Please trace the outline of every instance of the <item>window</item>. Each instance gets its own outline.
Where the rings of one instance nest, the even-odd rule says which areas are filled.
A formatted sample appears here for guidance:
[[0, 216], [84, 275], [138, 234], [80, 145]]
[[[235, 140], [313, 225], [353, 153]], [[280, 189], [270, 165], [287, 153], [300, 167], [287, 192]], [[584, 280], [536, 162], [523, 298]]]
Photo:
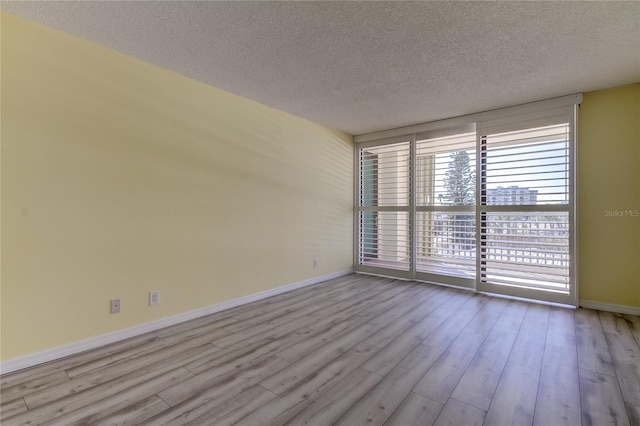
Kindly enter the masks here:
[[574, 135], [576, 109], [581, 97], [577, 95], [455, 119], [356, 137], [356, 151], [358, 160], [356, 224], [356, 270], [472, 288], [479, 290], [571, 304], [576, 304], [575, 280]]
[[410, 232], [410, 143], [406, 141], [362, 148], [358, 154], [361, 184], [359, 194], [359, 265], [366, 267], [374, 267], [410, 271], [410, 247], [411, 243]]
[[[558, 115], [530, 121], [513, 120], [506, 126], [492, 126], [490, 122], [479, 126], [480, 138], [480, 204], [479, 289], [529, 297], [535, 296], [536, 290], [562, 294], [570, 294], [571, 237], [570, 230], [571, 173], [570, 126], [568, 115], [560, 110]], [[493, 199], [492, 195], [495, 191], [508, 193], [511, 198], [510, 202]]]
[[[416, 143], [416, 232], [416, 272], [421, 274], [422, 279], [439, 281], [444, 283], [464, 285], [458, 280], [450, 277], [474, 279], [476, 271], [475, 250], [476, 240], [475, 233], [476, 221], [475, 217], [476, 165], [475, 147], [476, 143], [475, 133], [464, 133], [438, 137], [429, 137], [428, 134], [418, 135]], [[466, 285], [472, 285], [470, 280]]]

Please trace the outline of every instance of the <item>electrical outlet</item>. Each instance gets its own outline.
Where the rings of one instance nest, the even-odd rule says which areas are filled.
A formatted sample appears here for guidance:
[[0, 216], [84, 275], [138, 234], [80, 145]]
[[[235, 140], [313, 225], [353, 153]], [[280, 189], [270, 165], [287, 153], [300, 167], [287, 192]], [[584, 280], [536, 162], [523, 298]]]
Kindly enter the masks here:
[[317, 269], [318, 263], [317, 259], [314, 259], [313, 262], [313, 266], [314, 270], [316, 267]]
[[121, 300], [119, 299], [112, 299], [110, 302], [110, 313], [113, 314], [120, 313], [121, 309]]
[[159, 305], [160, 301], [160, 298], [159, 291], [150, 291], [149, 294], [149, 306]]

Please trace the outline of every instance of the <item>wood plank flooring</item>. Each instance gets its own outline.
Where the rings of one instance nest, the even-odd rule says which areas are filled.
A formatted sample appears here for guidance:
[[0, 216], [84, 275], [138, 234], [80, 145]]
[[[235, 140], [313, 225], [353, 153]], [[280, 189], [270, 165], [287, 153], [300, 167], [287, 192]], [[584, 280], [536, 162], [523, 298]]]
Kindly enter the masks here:
[[242, 306], [77, 355], [0, 377], [0, 422], [4, 425], [69, 425], [73, 424], [128, 425], [384, 425], [640, 425], [640, 317], [583, 309], [573, 310], [499, 298], [425, 284], [361, 275], [351, 275]]

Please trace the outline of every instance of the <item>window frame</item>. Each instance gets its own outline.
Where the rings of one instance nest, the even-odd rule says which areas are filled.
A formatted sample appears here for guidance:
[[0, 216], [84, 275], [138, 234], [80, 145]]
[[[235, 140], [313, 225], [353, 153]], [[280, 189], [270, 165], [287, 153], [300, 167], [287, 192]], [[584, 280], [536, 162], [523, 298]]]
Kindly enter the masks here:
[[[563, 107], [549, 108], [538, 111], [478, 122], [476, 134], [477, 140], [477, 151], [480, 155], [482, 148], [482, 139], [489, 134], [495, 134], [563, 123], [568, 123], [568, 166], [569, 170], [568, 179], [568, 199], [566, 204], [538, 204], [534, 206], [502, 205], [485, 205], [481, 202], [482, 192], [482, 179], [477, 179], [476, 225], [478, 254], [477, 259], [477, 274], [475, 287], [476, 291], [532, 299], [537, 299], [549, 302], [576, 306], [578, 305], [577, 260], [577, 223], [576, 192], [577, 166], [576, 160], [577, 138], [577, 120], [578, 104], [573, 104]], [[481, 271], [481, 235], [483, 227], [482, 223], [483, 213], [492, 213], [501, 211], [520, 212], [544, 212], [567, 213], [569, 234], [568, 239], [569, 260], [568, 275], [568, 293], [556, 292], [525, 287], [509, 286], [483, 281]], [[482, 176], [482, 162], [480, 159], [477, 163], [477, 176]]]
[[[412, 207], [414, 203], [413, 191], [414, 187], [413, 179], [414, 173], [414, 158], [413, 154], [415, 146], [415, 142], [412, 137], [402, 136], [394, 137], [362, 143], [356, 146], [355, 153], [355, 169], [356, 175], [354, 181], [354, 198], [355, 202], [354, 229], [355, 238], [354, 245], [354, 263], [356, 272], [392, 276], [405, 279], [414, 279], [413, 273], [411, 272], [414, 268], [414, 237], [413, 226], [411, 226], [412, 214]], [[360, 191], [362, 180], [360, 165], [362, 152], [368, 149], [384, 146], [389, 146], [409, 142], [409, 202], [406, 206], [400, 205], [368, 206], [362, 206], [360, 202]], [[386, 268], [378, 266], [362, 265], [360, 262], [362, 255], [360, 251], [361, 229], [360, 214], [364, 212], [375, 212], [379, 213], [390, 212], [404, 212], [408, 213], [409, 226], [410, 233], [409, 240], [409, 270]]]
[[[465, 288], [481, 292], [487, 292], [577, 306], [578, 300], [577, 213], [577, 193], [576, 189], [577, 167], [577, 132], [578, 106], [582, 100], [582, 93], [459, 117], [395, 129], [354, 136], [354, 268], [356, 272], [388, 276], [405, 279], [409, 279]], [[541, 127], [560, 114], [565, 115], [569, 126], [569, 196], [568, 205], [569, 227], [569, 293], [538, 292], [530, 289], [517, 287], [509, 288], [481, 282], [480, 265], [481, 204], [480, 177], [481, 170], [480, 153], [481, 137], [485, 134], [511, 128], [517, 130], [524, 120], [531, 124], [542, 123]], [[471, 206], [476, 216], [476, 278], [448, 277], [445, 283], [440, 275], [416, 271], [417, 241], [417, 225], [416, 218], [419, 212], [443, 209], [439, 206], [419, 206], [416, 201], [417, 173], [417, 141], [426, 139], [471, 132], [476, 133], [476, 190], [475, 205]], [[365, 149], [400, 142], [410, 142], [409, 167], [409, 206], [382, 206], [374, 209], [360, 205], [361, 174], [360, 169], [360, 152]], [[409, 214], [410, 267], [408, 271], [364, 265], [360, 265], [360, 212], [373, 210], [380, 211], [403, 211]], [[541, 204], [539, 211], [549, 211], [562, 210], [552, 204]]]

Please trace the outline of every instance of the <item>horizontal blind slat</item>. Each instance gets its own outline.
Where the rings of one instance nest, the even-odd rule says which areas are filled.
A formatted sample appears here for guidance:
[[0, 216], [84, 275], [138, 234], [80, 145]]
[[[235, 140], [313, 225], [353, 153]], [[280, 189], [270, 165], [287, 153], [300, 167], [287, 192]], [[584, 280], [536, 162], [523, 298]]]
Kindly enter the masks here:
[[[528, 287], [553, 291], [568, 292], [569, 274], [569, 229], [568, 212], [544, 212], [539, 209], [544, 204], [568, 204], [569, 178], [568, 124], [551, 126], [484, 136], [483, 141], [485, 147], [484, 156], [483, 180], [481, 184], [480, 209], [482, 213], [481, 224], [480, 271], [482, 280], [488, 283], [511, 286]], [[482, 206], [506, 206], [510, 205], [524, 206], [529, 205], [536, 210], [513, 212], [485, 212]]]

